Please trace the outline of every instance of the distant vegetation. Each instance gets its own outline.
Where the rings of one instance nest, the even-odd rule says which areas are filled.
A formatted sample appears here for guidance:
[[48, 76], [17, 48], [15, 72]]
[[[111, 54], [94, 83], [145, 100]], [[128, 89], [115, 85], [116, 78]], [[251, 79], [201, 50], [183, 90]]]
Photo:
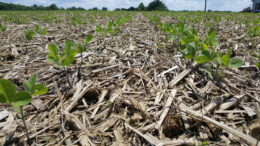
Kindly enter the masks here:
[[123, 8], [119, 9], [121, 8], [116, 8], [115, 11], [121, 11], [119, 10], [124, 11], [168, 11], [168, 10], [167, 6], [161, 1], [159, 0], [155, 0], [151, 2], [151, 4], [150, 2], [146, 8], [143, 3], [140, 3], [138, 7], [137, 8], [131, 7], [127, 9]]
[[163, 3], [159, 0], [154, 0], [154, 1], [150, 3], [146, 9], [148, 11], [168, 11], [168, 9], [164, 3]]
[[[48, 6], [44, 7], [46, 6], [38, 5], [34, 4], [33, 6], [26, 6], [17, 4], [7, 3], [0, 2], [0, 10], [8, 11], [12, 11], [23, 10], [21, 11], [28, 10], [66, 10], [63, 8], [59, 8], [56, 4], [52, 4]], [[74, 7], [67, 8], [67, 10], [85, 10], [84, 8], [78, 7], [79, 8], [72, 6]]]
[[[87, 9], [85, 9], [81, 7], [77, 7], [73, 6], [65, 9], [66, 8], [59, 7], [55, 4], [52, 4], [48, 6], [44, 6], [35, 4], [31, 6], [27, 6], [16, 4], [0, 2], [0, 11], [15, 11], [36, 10], [34, 11], [43, 10], [85, 10]], [[119, 8], [114, 9], [114, 11], [167, 11], [169, 10], [165, 4], [160, 0], [154, 0], [147, 5], [149, 6], [146, 6], [142, 3], [141, 3], [137, 6], [139, 7]], [[98, 7], [94, 7], [87, 10], [89, 10], [98, 10], [107, 11], [108, 9], [107, 7], [103, 7], [99, 9]], [[240, 12], [252, 12], [251, 6], [246, 8], [245, 8]], [[231, 12], [229, 11], [216, 11], [208, 10], [208, 12]], [[187, 11], [189, 10], [185, 10], [183, 11]]]
[[[31, 6], [26, 6], [17, 4], [7, 3], [0, 2], [0, 10], [5, 11], [12, 11], [23, 10], [21, 11], [28, 10], [85, 10], [85, 9], [81, 7], [77, 7], [73, 6], [65, 9], [63, 8], [59, 8], [56, 4], [52, 4], [48, 6], [37, 5], [35, 4]], [[159, 0], [153, 0], [146, 8], [143, 3], [140, 3], [138, 7], [137, 8], [133, 7], [128, 8], [116, 8], [115, 11], [168, 11], [168, 9], [166, 5], [162, 2]], [[88, 10], [98, 10], [100, 9], [98, 7], [94, 7], [90, 9]], [[99, 10], [101, 10], [105, 11], [109, 10], [105, 7]]]

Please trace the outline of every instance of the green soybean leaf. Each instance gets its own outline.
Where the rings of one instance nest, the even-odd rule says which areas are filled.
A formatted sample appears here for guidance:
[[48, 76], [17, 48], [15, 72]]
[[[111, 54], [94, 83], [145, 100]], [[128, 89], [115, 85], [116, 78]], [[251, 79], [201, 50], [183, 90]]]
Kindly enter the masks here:
[[47, 28], [43, 28], [42, 32], [41, 30], [41, 35], [45, 35], [48, 34]]
[[186, 38], [182, 38], [180, 39], [181, 45], [185, 45], [190, 41]]
[[75, 57], [71, 55], [69, 56], [65, 56], [63, 60], [62, 61], [62, 66], [68, 66], [74, 62], [75, 58]]
[[193, 59], [195, 55], [192, 53], [188, 53], [183, 56], [187, 59]]
[[38, 25], [35, 25], [34, 27], [34, 31], [38, 34], [42, 35], [46, 35], [48, 32], [46, 28], [42, 28]]
[[34, 28], [35, 32], [38, 32], [36, 33], [40, 32], [40, 29], [39, 25], [35, 25]]
[[85, 39], [85, 43], [87, 44], [91, 43], [89, 42], [95, 37], [92, 35], [88, 35]]
[[96, 32], [100, 33], [102, 36], [104, 33], [104, 28], [103, 28], [100, 26], [96, 26]]
[[44, 84], [36, 84], [36, 81], [38, 77], [37, 75], [32, 75], [32, 76], [27, 82], [23, 83], [24, 88], [32, 95], [40, 95], [44, 94], [48, 92], [48, 90], [45, 86]]
[[216, 46], [218, 43], [218, 39], [216, 31], [214, 27], [210, 27], [209, 31], [208, 31], [206, 39], [206, 43], [210, 46]]
[[201, 53], [202, 55], [208, 57], [206, 58], [211, 59], [211, 55], [209, 51], [207, 50], [202, 50]]
[[34, 31], [29, 29], [29, 30], [24, 31], [25, 38], [28, 40], [32, 40], [32, 39], [35, 34], [35, 32]]
[[230, 62], [228, 66], [231, 68], [238, 68], [242, 66], [243, 65], [243, 61], [238, 58], [234, 58], [230, 59]]
[[230, 61], [231, 51], [232, 50], [230, 50], [226, 52], [226, 54], [221, 57], [221, 62], [224, 66], [228, 66]]
[[52, 64], [58, 65], [59, 67], [59, 60], [53, 57], [54, 56], [49, 56], [48, 54], [47, 59], [47, 61]]
[[16, 88], [14, 84], [12, 84], [12, 82], [8, 80], [4, 79], [0, 79], [0, 102], [5, 103], [9, 103], [13, 100], [11, 99], [14, 98], [16, 94]]
[[48, 44], [48, 46], [47, 47], [50, 52], [47, 56], [47, 61], [50, 63], [58, 63], [59, 62], [58, 51], [59, 51], [58, 47], [54, 44]]
[[28, 81], [23, 83], [23, 86], [28, 92], [32, 94], [33, 88], [35, 85], [37, 79], [37, 75], [32, 75], [32, 76]]
[[47, 60], [49, 63], [59, 65], [59, 60], [58, 51], [59, 51], [58, 47], [54, 44], [48, 44], [47, 49], [48, 47], [49, 53], [47, 56]]
[[72, 41], [66, 41], [64, 45], [64, 52], [67, 56], [71, 55], [72, 51], [72, 47], [74, 46], [74, 42]]
[[218, 54], [218, 53], [213, 50], [213, 51], [210, 52], [210, 59], [213, 60], [217, 58]]
[[47, 47], [50, 52], [50, 54], [58, 58], [57, 55], [58, 51], [59, 51], [58, 47], [54, 44], [48, 44], [48, 46]]
[[259, 62], [255, 64], [257, 65], [256, 66], [260, 69], [260, 62]]
[[32, 95], [36, 95], [35, 96], [44, 94], [48, 92], [48, 88], [45, 88], [47, 87], [43, 84], [38, 84], [34, 86], [33, 90]]
[[7, 29], [4, 25], [0, 24], [0, 31], [3, 32]]
[[204, 63], [206, 63], [210, 61], [210, 60], [211, 59], [206, 56], [200, 56], [196, 57], [195, 61], [199, 64]]
[[7, 100], [5, 96], [3, 95], [5, 94], [0, 93], [0, 103], [7, 103]]
[[202, 42], [202, 47], [204, 50], [208, 50], [209, 48], [207, 44], [203, 43]]
[[78, 43], [76, 49], [78, 53], [81, 53], [85, 51], [86, 49], [85, 45], [79, 44]]
[[32, 98], [32, 96], [30, 95], [31, 94], [25, 91], [20, 91], [22, 92], [18, 92], [13, 99], [11, 103], [12, 105], [17, 106], [22, 106], [26, 105], [31, 102]]

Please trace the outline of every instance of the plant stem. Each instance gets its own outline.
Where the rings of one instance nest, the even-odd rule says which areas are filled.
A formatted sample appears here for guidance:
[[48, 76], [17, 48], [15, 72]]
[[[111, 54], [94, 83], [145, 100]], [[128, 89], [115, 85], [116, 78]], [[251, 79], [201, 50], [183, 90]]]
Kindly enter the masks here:
[[30, 146], [31, 145], [31, 141], [29, 135], [28, 129], [24, 118], [24, 115], [23, 110], [21, 105], [20, 108], [20, 109], [23, 123], [25, 128], [27, 138], [27, 142]]
[[219, 70], [220, 65], [217, 65], [216, 71], [217, 85], [220, 85], [218, 86], [222, 87], [220, 83], [220, 79]]
[[69, 77], [68, 68], [65, 68], [67, 80], [69, 84], [70, 88], [72, 88], [72, 85], [69, 79]]
[[81, 72], [80, 74], [81, 70], [81, 67], [83, 63], [83, 53], [81, 52], [80, 54], [81, 60], [80, 64], [78, 68], [78, 74], [77, 75], [79, 81], [81, 78]]

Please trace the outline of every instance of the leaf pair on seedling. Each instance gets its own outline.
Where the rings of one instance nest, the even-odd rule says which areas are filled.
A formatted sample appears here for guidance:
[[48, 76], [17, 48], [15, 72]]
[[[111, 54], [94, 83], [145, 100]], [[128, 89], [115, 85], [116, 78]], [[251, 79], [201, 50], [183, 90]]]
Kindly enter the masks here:
[[35, 33], [41, 35], [42, 36], [47, 34], [48, 33], [47, 28], [41, 27], [39, 25], [35, 25], [34, 28]]
[[0, 79], [0, 103], [8, 103], [12, 105], [15, 110], [16, 111], [21, 113], [22, 120], [26, 131], [26, 133], [28, 144], [31, 144], [29, 134], [24, 117], [22, 106], [24, 106], [30, 103], [32, 99], [32, 95], [41, 95], [47, 93], [48, 91], [44, 84], [38, 84], [36, 83], [37, 77], [37, 75], [33, 75], [28, 81], [23, 83], [23, 85], [25, 89], [25, 91], [17, 91], [16, 88], [15, 83], [14, 85], [11, 81], [4, 79]]
[[87, 44], [88, 46], [93, 39], [95, 37], [92, 35], [88, 35], [85, 39], [83, 43], [78, 43], [77, 46], [77, 51], [78, 53], [82, 53], [86, 51], [87, 47]]
[[77, 75], [79, 81], [81, 78], [81, 67], [83, 63], [83, 52], [85, 52], [87, 48], [87, 45], [89, 45], [91, 41], [94, 37], [95, 36], [90, 35], [86, 37], [83, 43], [81, 43], [77, 44], [77, 50], [80, 55], [81, 61], [80, 65], [78, 67], [78, 73]]
[[38, 76], [34, 74], [28, 81], [23, 83], [23, 86], [26, 90], [28, 92], [32, 95], [36, 96], [44, 94], [48, 92], [48, 90], [44, 84], [37, 84], [36, 81], [38, 77], [36, 77]]
[[31, 102], [32, 97], [31, 94], [25, 91], [23, 91], [17, 92], [16, 89], [15, 85], [11, 83], [11, 81], [3, 79], [0, 79], [0, 102], [3, 103], [7, 103], [11, 104], [14, 108], [15, 110], [19, 111], [19, 107], [22, 106], [26, 105]]
[[27, 41], [28, 40], [32, 40], [35, 35], [37, 35], [37, 34], [42, 36], [47, 34], [48, 32], [46, 28], [42, 28], [38, 25], [36, 25], [35, 24], [34, 29], [29, 29], [24, 31], [24, 35]]
[[105, 27], [104, 27], [97, 25], [96, 28], [96, 32], [97, 32], [102, 35], [106, 34], [107, 33], [108, 33], [113, 36], [117, 34], [120, 30], [120, 25], [124, 24], [131, 18], [125, 17], [121, 17], [123, 18], [119, 18], [109, 21]]
[[72, 41], [66, 41], [64, 44], [64, 46], [63, 51], [56, 46], [58, 45], [52, 44], [48, 44], [47, 46], [48, 51], [49, 49], [49, 53], [47, 56], [47, 60], [48, 62], [57, 66], [60, 66], [67, 67], [73, 63], [75, 59], [75, 56], [79, 53], [84, 53], [82, 52], [86, 51], [86, 47], [94, 37], [90, 35], [91, 36], [86, 37], [85, 41], [82, 45], [81, 43], [77, 44], [76, 44]]
[[33, 38], [36, 34], [34, 30], [30, 29], [24, 31], [24, 35], [27, 41], [28, 40], [32, 40]]
[[38, 75], [33, 75], [28, 81], [23, 83], [23, 85], [25, 89], [25, 91], [18, 91], [17, 92], [16, 87], [11, 81], [4, 79], [0, 79], [0, 102], [3, 103], [7, 103], [11, 104], [14, 108], [15, 110], [19, 111], [21, 106], [24, 106], [31, 102], [32, 98], [32, 95], [41, 95], [47, 93], [48, 91], [44, 84], [36, 84], [37, 76]]
[[63, 50], [59, 49], [56, 44], [48, 44], [47, 47], [48, 51], [49, 49], [49, 53], [47, 56], [47, 61], [50, 63], [55, 65], [59, 67], [64, 67], [66, 70], [67, 79], [70, 86], [71, 87], [72, 87], [71, 82], [70, 84], [68, 73], [68, 69], [67, 67], [71, 65], [75, 60], [75, 56], [78, 54], [80, 54], [81, 58], [81, 62], [78, 68], [78, 78], [80, 78], [80, 69], [82, 65], [83, 59], [83, 52], [86, 51], [87, 46], [94, 37], [95, 36], [90, 35], [86, 37], [84, 42], [83, 43], [79, 43], [77, 44], [72, 41], [67, 41], [65, 42]]
[[223, 56], [221, 53], [213, 51], [203, 50], [200, 56], [196, 57], [195, 61], [200, 64], [201, 63], [210, 63], [210, 62], [214, 63], [218, 66], [221, 66], [233, 68], [238, 68], [242, 66], [243, 62], [238, 58], [230, 58], [231, 54], [231, 50], [227, 51]]
[[61, 66], [66, 67], [70, 65], [74, 62], [76, 54], [77, 54], [77, 50], [72, 48], [74, 47], [74, 43], [71, 41], [66, 41], [64, 45], [63, 51], [62, 51], [54, 44], [48, 44], [47, 47], [48, 51], [49, 49], [49, 54], [47, 56], [47, 60], [48, 62], [57, 66]]

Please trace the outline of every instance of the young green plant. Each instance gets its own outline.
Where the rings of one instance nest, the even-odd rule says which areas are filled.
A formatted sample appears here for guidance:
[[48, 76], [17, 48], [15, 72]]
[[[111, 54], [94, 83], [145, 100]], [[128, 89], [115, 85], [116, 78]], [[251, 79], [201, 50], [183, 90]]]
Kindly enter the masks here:
[[[24, 36], [27, 41], [27, 42], [33, 39], [33, 38], [36, 34], [34, 30], [30, 29], [24, 31]], [[27, 46], [26, 44], [26, 49], [25, 54], [27, 54], [28, 50]]]
[[0, 32], [2, 32], [6, 31], [7, 28], [3, 25], [0, 23]]
[[4, 79], [0, 79], [0, 102], [3, 103], [7, 103], [12, 105], [15, 110], [16, 111], [20, 113], [21, 113], [22, 120], [24, 125], [28, 144], [32, 144], [31, 143], [27, 126], [25, 120], [23, 111], [22, 107], [30, 103], [32, 99], [32, 95], [40, 95], [44, 94], [48, 92], [48, 89], [42, 84], [36, 84], [37, 76], [38, 75], [33, 75], [28, 81], [23, 84], [26, 90], [27, 91], [17, 91], [16, 88], [15, 83], [14, 85], [11, 81]]
[[201, 52], [200, 56], [197, 56], [195, 60], [198, 64], [202, 64], [202, 63], [206, 64], [207, 69], [200, 69], [205, 72], [213, 79], [213, 75], [212, 74], [213, 70], [212, 67], [214, 66], [216, 67], [215, 72], [216, 78], [218, 82], [219, 83], [221, 79], [221, 74], [223, 74], [223, 69], [226, 68], [230, 68], [235, 69], [240, 67], [243, 65], [243, 61], [241, 59], [237, 58], [231, 58], [231, 54], [232, 52], [233, 51], [229, 50], [223, 55], [221, 53], [213, 51], [211, 51], [205, 50]]
[[43, 43], [43, 36], [47, 34], [48, 34], [47, 28], [41, 27], [39, 25], [35, 25], [34, 27], [34, 31], [36, 35], [37, 34], [41, 36], [41, 43]]
[[69, 79], [68, 66], [69, 66], [74, 62], [76, 54], [77, 54], [77, 50], [72, 48], [75, 46], [74, 42], [70, 41], [66, 41], [64, 45], [63, 51], [58, 48], [56, 44], [48, 44], [47, 47], [48, 51], [49, 49], [49, 54], [47, 56], [47, 61], [50, 63], [56, 65], [54, 66], [62, 67], [64, 71], [66, 71], [67, 80], [69, 84], [69, 85], [72, 89], [72, 85]]
[[95, 37], [91, 35], [88, 35], [85, 39], [83, 44], [79, 43], [78, 45], [77, 43], [77, 50], [79, 54], [80, 52], [80, 56], [81, 60], [80, 64], [78, 68], [78, 73], [77, 75], [79, 81], [81, 78], [81, 69], [83, 62], [83, 52], [85, 52], [87, 48], [87, 46], [90, 44], [91, 40]]

